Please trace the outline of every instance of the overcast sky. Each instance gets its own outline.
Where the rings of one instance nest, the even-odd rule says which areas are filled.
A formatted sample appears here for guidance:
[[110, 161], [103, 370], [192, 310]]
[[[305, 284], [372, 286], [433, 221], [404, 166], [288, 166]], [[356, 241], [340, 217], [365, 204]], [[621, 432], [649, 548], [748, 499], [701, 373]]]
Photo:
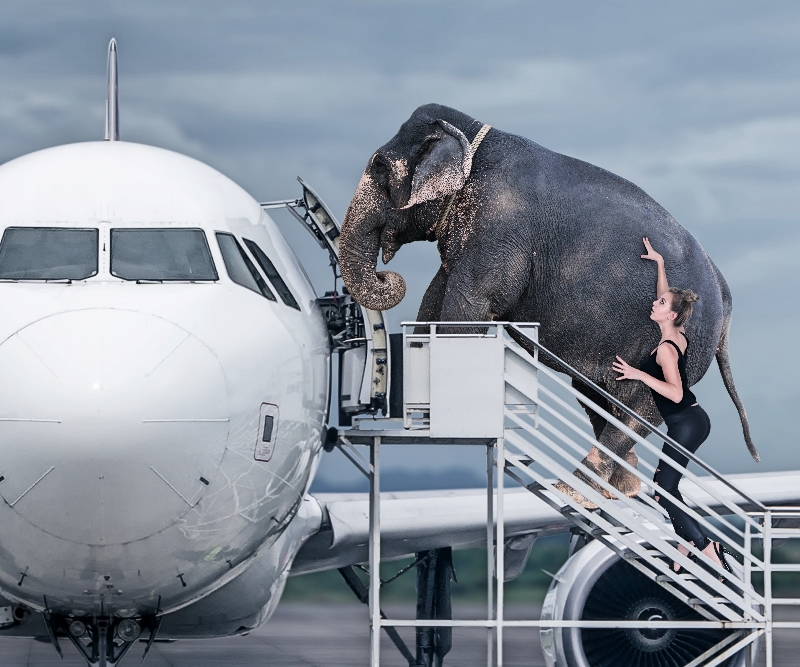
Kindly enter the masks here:
[[[799, 3], [596, 1], [393, 2], [380, 0], [339, 2], [203, 2], [49, 2], [1, 0], [0, 5], [0, 162], [47, 146], [102, 138], [107, 42], [116, 36], [119, 46], [121, 139], [170, 148], [208, 162], [262, 200], [297, 196], [296, 175], [305, 177], [341, 219], [368, 158], [421, 103], [436, 102], [453, 106], [500, 129], [524, 135], [551, 149], [598, 164], [640, 185], [696, 236], [730, 282], [734, 303], [730, 353], [735, 379], [746, 406], [763, 465], [749, 463], [735, 412], [714, 365], [694, 391], [712, 418], [712, 434], [700, 454], [725, 471], [800, 468], [796, 417], [800, 398], [798, 349], [800, 254], [800, 7]], [[424, 288], [439, 266], [433, 243], [407, 245], [391, 263], [410, 283], [406, 300], [391, 313], [392, 323], [414, 318]], [[288, 218], [279, 220], [319, 288], [329, 288], [325, 257]], [[331, 457], [322, 469], [331, 474], [348, 474]], [[454, 460], [450, 453], [436, 456], [437, 466]], [[402, 454], [388, 458], [397, 466]]]

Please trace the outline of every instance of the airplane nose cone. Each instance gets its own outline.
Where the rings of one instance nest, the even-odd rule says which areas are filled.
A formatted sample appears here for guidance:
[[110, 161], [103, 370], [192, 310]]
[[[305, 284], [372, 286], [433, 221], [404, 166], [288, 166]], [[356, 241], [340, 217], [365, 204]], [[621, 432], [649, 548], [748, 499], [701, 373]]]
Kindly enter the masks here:
[[85, 544], [108, 545], [142, 539], [172, 524], [196, 504], [213, 481], [225, 448], [228, 429], [228, 395], [223, 371], [215, 354], [190, 333], [164, 319], [139, 312], [106, 308], [60, 313], [24, 327], [0, 346], [0, 494], [15, 511], [35, 526], [64, 539]]

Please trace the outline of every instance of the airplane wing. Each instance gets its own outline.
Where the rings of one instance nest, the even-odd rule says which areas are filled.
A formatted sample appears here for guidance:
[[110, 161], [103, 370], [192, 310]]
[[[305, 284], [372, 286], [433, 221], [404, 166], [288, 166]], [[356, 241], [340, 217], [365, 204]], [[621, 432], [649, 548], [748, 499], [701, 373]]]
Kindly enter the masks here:
[[[412, 556], [415, 552], [449, 546], [458, 549], [486, 546], [487, 493], [485, 489], [387, 493], [381, 494], [381, 553], [384, 560]], [[368, 561], [369, 509], [368, 494], [318, 494], [313, 496], [323, 509], [322, 528], [306, 542], [296, 556], [291, 571], [293, 575], [343, 567]], [[573, 523], [524, 488], [513, 488], [506, 490], [504, 508], [507, 539], [527, 535], [545, 536], [568, 532]], [[800, 502], [800, 471], [729, 475], [728, 479], [751, 497], [767, 505], [783, 505]], [[682, 488], [699, 501], [707, 504], [716, 511], [725, 512], [724, 506], [686, 480]], [[703, 480], [709, 485], [724, 493], [722, 484], [714, 480]]]
[[[486, 545], [487, 493], [484, 489], [381, 493], [381, 556], [387, 560], [403, 557], [419, 551], [451, 546], [457, 549]], [[369, 510], [368, 494], [319, 494], [314, 496], [323, 508], [322, 529], [304, 544], [294, 561], [291, 575], [343, 567], [368, 560]], [[524, 488], [506, 491], [505, 498], [506, 533], [508, 537], [535, 532], [539, 535], [563, 533], [569, 529], [569, 521]]]

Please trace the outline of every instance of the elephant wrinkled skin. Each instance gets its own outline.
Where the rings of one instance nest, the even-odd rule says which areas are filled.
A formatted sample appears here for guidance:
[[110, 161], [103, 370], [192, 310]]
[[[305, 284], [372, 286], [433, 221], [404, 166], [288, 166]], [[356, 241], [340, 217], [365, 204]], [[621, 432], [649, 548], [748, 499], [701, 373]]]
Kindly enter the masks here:
[[[690, 386], [701, 380], [715, 355], [726, 387], [739, 412], [746, 442], [755, 460], [759, 458], [751, 440], [746, 414], [735, 389], [728, 358], [728, 335], [731, 317], [731, 295], [726, 281], [699, 243], [663, 208], [636, 185], [599, 167], [554, 152], [522, 137], [491, 128], [473, 157], [469, 147], [483, 123], [451, 108], [432, 104], [418, 108], [390, 141], [371, 156], [344, 219], [339, 246], [343, 280], [356, 301], [371, 309], [390, 309], [403, 299], [406, 284], [396, 272], [375, 272], [379, 250], [386, 264], [403, 244], [420, 240], [437, 241], [442, 264], [423, 297], [418, 316], [419, 321], [539, 321], [541, 343], [654, 424], [662, 422], [648, 388], [640, 382], [617, 382], [611, 366], [616, 354], [637, 366], [659, 343], [659, 330], [647, 317], [656, 286], [656, 264], [640, 260], [645, 235], [663, 256], [671, 285], [692, 289], [701, 297], [687, 326], [688, 340], [687, 374]], [[635, 463], [631, 439], [593, 414], [591, 423], [599, 440], [617, 454]], [[627, 495], [638, 493], [638, 480], [627, 474], [614, 473], [616, 463], [603, 455], [591, 467]], [[438, 220], [451, 194], [452, 206], [444, 220]], [[590, 397], [606, 409], [608, 403], [594, 392]], [[642, 434], [640, 425], [627, 419], [627, 425]]]

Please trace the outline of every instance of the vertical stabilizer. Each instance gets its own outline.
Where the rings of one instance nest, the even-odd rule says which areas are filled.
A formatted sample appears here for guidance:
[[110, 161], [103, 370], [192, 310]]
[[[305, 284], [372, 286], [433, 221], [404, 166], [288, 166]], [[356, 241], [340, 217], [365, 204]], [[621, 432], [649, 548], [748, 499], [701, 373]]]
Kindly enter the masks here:
[[105, 122], [105, 141], [119, 141], [118, 82], [117, 53], [116, 39], [112, 38], [109, 44], [108, 51], [106, 115]]

